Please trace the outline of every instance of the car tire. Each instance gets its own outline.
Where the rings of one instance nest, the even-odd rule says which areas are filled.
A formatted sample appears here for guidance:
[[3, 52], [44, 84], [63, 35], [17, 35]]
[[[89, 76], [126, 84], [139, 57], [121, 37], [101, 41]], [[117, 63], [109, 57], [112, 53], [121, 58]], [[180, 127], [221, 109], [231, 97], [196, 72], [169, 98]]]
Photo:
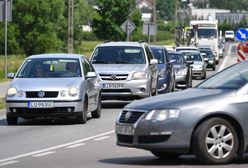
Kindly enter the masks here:
[[181, 155], [177, 153], [172, 153], [157, 151], [151, 151], [152, 154], [157, 157], [164, 160], [171, 160], [176, 159]]
[[97, 109], [96, 110], [91, 112], [92, 119], [93, 118], [100, 118], [101, 114], [101, 96], [99, 95]]
[[6, 118], [8, 125], [17, 125], [18, 119], [18, 117], [15, 117], [7, 115]]
[[234, 127], [227, 120], [220, 118], [212, 118], [205, 121], [197, 127], [197, 128], [193, 135], [192, 148], [194, 153], [198, 159], [207, 164], [225, 164], [231, 162], [234, 157], [237, 153], [239, 144], [238, 137]]
[[215, 66], [211, 69], [214, 71], [215, 71], [216, 67]]
[[88, 101], [86, 97], [85, 98], [83, 105], [83, 109], [81, 113], [77, 116], [77, 122], [80, 124], [85, 124], [87, 121], [87, 117], [88, 105]]

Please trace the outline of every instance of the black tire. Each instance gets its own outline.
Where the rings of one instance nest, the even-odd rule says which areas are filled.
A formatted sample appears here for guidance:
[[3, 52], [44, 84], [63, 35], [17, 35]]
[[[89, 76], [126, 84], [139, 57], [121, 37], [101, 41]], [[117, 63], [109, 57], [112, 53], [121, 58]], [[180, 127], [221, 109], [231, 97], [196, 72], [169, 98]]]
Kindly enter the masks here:
[[91, 112], [92, 118], [100, 118], [101, 114], [101, 95], [99, 95], [98, 103], [97, 108], [96, 110]]
[[17, 125], [18, 119], [18, 117], [15, 117], [7, 115], [6, 118], [8, 125]]
[[151, 151], [152, 154], [157, 157], [164, 160], [170, 160], [177, 159], [180, 155], [181, 154], [175, 153], [170, 153], [158, 151]]
[[77, 116], [77, 122], [80, 124], [85, 124], [87, 121], [87, 117], [88, 105], [88, 101], [86, 97], [83, 104], [83, 109], [81, 113]]
[[215, 71], [216, 67], [215, 66], [211, 69], [214, 71]]
[[204, 77], [203, 75], [202, 79], [206, 79], [206, 72], [205, 70]]
[[194, 153], [198, 159], [207, 164], [225, 164], [231, 162], [236, 154], [237, 154], [239, 143], [237, 134], [233, 126], [227, 120], [220, 118], [212, 118], [207, 120], [200, 124], [196, 130], [193, 135], [192, 148]]

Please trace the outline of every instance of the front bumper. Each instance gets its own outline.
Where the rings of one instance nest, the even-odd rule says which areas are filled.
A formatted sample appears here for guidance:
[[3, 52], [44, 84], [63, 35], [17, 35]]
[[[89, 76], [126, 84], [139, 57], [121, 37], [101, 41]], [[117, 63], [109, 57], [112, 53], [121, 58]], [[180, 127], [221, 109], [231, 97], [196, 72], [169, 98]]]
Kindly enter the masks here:
[[[176, 120], [169, 120], [165, 122], [160, 122], [152, 123], [152, 121], [148, 122], [148, 120], [146, 123], [142, 122], [142, 126], [129, 125], [133, 128], [131, 135], [125, 135], [121, 134], [116, 131], [117, 139], [117, 145], [122, 146], [138, 148], [148, 150], [160, 150], [169, 152], [184, 153], [188, 153], [190, 148], [190, 139], [192, 131], [193, 130], [190, 130], [178, 129], [176, 125]], [[116, 127], [120, 126], [121, 125], [128, 125], [121, 123], [117, 123]]]
[[186, 75], [176, 75], [175, 80], [176, 84], [176, 88], [185, 88], [187, 85], [187, 80]]
[[[122, 100], [131, 99], [148, 97], [149, 96], [151, 81], [148, 79], [141, 79], [143, 80], [138, 80], [120, 81], [105, 81], [100, 83], [101, 87], [101, 92], [102, 100], [108, 100], [117, 99]], [[106, 84], [117, 84], [115, 85], [119, 87], [105, 87]]]
[[202, 77], [206, 74], [205, 73], [204, 69], [192, 69], [192, 76], [195, 77]]
[[83, 103], [81, 99], [77, 99], [79, 100], [67, 101], [55, 101], [49, 100], [53, 102], [53, 107], [49, 108], [29, 108], [28, 105], [28, 100], [23, 101], [17, 100], [19, 101], [13, 100], [7, 100], [6, 103], [6, 113], [8, 116], [19, 117], [28, 117], [32, 118], [37, 117], [66, 117], [75, 116], [83, 110]]

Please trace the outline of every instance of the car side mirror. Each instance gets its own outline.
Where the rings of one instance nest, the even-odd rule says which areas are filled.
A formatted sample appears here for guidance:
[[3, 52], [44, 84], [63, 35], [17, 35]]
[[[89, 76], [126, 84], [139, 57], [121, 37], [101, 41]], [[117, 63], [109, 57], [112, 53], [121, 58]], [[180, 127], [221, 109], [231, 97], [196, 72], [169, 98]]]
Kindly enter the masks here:
[[7, 78], [12, 79], [14, 78], [15, 74], [16, 73], [8, 73], [7, 76]]
[[204, 61], [207, 62], [208, 62], [208, 58], [204, 58]]
[[86, 79], [90, 78], [94, 78], [98, 76], [97, 75], [96, 72], [88, 72], [86, 76]]
[[150, 62], [151, 65], [155, 65], [158, 64], [158, 60], [156, 59], [151, 59]]

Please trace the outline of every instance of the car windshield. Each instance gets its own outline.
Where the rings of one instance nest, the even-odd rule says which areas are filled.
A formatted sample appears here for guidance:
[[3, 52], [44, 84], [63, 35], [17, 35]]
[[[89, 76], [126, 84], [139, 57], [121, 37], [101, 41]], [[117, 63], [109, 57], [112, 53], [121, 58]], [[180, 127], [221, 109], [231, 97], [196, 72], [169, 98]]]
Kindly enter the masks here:
[[78, 59], [57, 58], [56, 58], [34, 58], [30, 59], [27, 59], [21, 68], [17, 75], [17, 78], [45, 78], [74, 77], [81, 77], [81, 71], [79, 61]]
[[202, 61], [202, 56], [201, 58], [200, 53], [186, 52], [182, 52], [182, 54], [183, 54], [185, 59], [189, 61]]
[[198, 51], [198, 49], [196, 48], [176, 48], [177, 53], [178, 52], [183, 51]]
[[207, 58], [214, 58], [214, 56], [212, 52], [213, 51], [209, 51], [205, 50], [206, 51], [200, 51], [201, 53], [205, 53], [204, 57]]
[[182, 64], [186, 61], [185, 60], [182, 54], [176, 53], [169, 53], [169, 56], [170, 60], [174, 60], [176, 61], [172, 63], [174, 64]]
[[109, 47], [99, 47], [95, 50], [93, 55], [92, 62], [94, 64], [145, 64], [146, 62], [144, 55], [144, 53], [141, 47], [120, 46], [119, 46], [113, 46]]
[[154, 55], [155, 59], [157, 59], [159, 64], [164, 64], [165, 63], [164, 54], [162, 48], [151, 48], [152, 51]]
[[213, 76], [199, 85], [198, 84], [197, 88], [208, 89], [236, 89], [240, 88], [246, 84], [247, 84], [248, 80], [248, 62], [243, 62], [241, 63], [240, 63], [230, 67], [223, 71]]
[[217, 37], [217, 33], [216, 29], [199, 29], [197, 30], [198, 36], [198, 38], [216, 38]]

